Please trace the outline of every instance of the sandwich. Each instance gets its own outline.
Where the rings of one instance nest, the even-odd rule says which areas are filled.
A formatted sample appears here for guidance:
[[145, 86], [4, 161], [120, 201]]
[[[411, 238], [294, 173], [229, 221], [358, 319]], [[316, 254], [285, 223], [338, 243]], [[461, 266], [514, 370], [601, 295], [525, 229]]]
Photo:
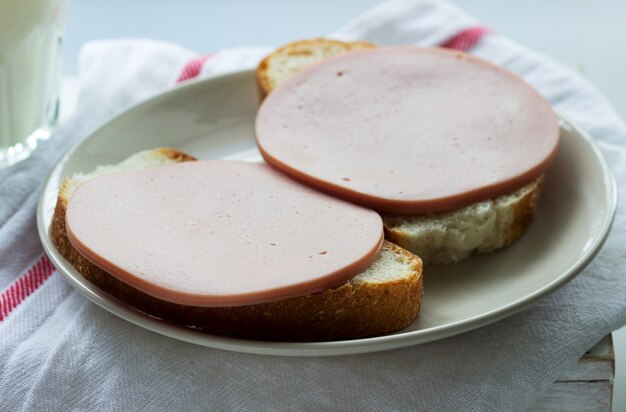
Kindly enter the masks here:
[[[257, 118], [257, 140], [266, 161], [304, 183], [379, 211], [383, 218], [386, 239], [419, 256], [425, 264], [453, 264], [475, 253], [488, 253], [512, 244], [526, 231], [535, 216], [546, 169], [555, 154], [558, 140], [558, 122], [549, 105], [530, 87], [510, 73], [464, 53], [437, 49], [375, 47], [369, 43], [314, 39], [287, 44], [267, 56], [257, 67], [256, 79], [265, 101]], [[427, 176], [420, 181], [434, 147], [442, 137], [437, 130], [450, 134], [444, 157], [434, 167], [448, 179], [440, 187], [451, 185], [458, 179], [489, 169], [490, 159], [480, 159], [455, 175], [450, 171], [458, 161], [490, 152], [509, 132], [518, 134], [517, 145], [531, 134], [527, 146], [536, 145], [540, 156], [499, 187], [485, 191], [479, 184], [467, 200], [407, 211], [395, 209], [369, 195], [379, 190], [364, 186], [355, 189], [355, 168], [370, 181], [374, 174], [384, 176], [378, 183], [384, 189], [403, 177], [393, 174], [397, 164], [408, 175], [415, 176], [415, 185], [428, 185]], [[389, 131], [385, 129], [387, 109], [397, 103], [394, 99], [408, 88], [404, 86], [414, 74], [417, 79], [410, 87], [423, 88], [425, 103], [399, 123], [425, 112], [423, 120], [427, 125], [416, 123], [413, 130], [400, 130], [404, 135], [398, 138], [387, 137], [393, 144], [380, 141]], [[462, 139], [471, 131], [482, 127], [492, 135], [484, 146], [473, 145], [472, 141], [481, 138], [480, 131], [466, 139], [464, 151], [457, 148], [455, 132]], [[335, 154], [343, 150], [367, 153], [351, 164], [337, 165], [344, 161]], [[377, 157], [371, 154], [395, 150], [396, 161], [385, 169]], [[495, 158], [504, 168], [515, 166], [516, 158], [500, 147], [500, 158]], [[363, 146], [363, 134], [375, 129], [370, 138], [377, 149]], [[494, 102], [483, 111], [475, 111], [472, 106], [482, 104], [482, 98]], [[421, 146], [410, 150], [408, 143], [429, 134]], [[440, 125], [458, 119], [459, 125], [455, 131]], [[495, 132], [486, 128], [490, 122], [505, 123]], [[369, 113], [380, 99], [385, 100], [379, 113]], [[303, 119], [308, 119], [319, 132], [308, 130]], [[488, 94], [474, 88], [483, 86], [494, 88]], [[327, 150], [314, 146], [318, 142], [333, 149]], [[501, 173], [497, 170], [485, 172], [482, 178], [489, 179], [488, 173]], [[387, 194], [386, 201], [402, 198]], [[312, 164], [323, 165], [327, 170], [315, 169]], [[429, 116], [442, 116], [437, 124]], [[323, 127], [330, 121], [334, 122], [333, 129]], [[419, 94], [413, 105], [422, 105]], [[514, 148], [513, 152], [521, 152], [528, 148]], [[362, 170], [363, 163], [373, 171]], [[456, 84], [454, 91], [446, 84]], [[411, 188], [399, 186], [405, 192]]]
[[[318, 341], [361, 338], [389, 333], [405, 328], [417, 317], [422, 299], [422, 264], [419, 258], [391, 242], [383, 241], [372, 263], [350, 278], [319, 292], [258, 303], [224, 306], [219, 301], [217, 307], [180, 302], [194, 302], [178, 299], [169, 299], [169, 294], [143, 287], [139, 284], [133, 285], [118, 273], [112, 273], [104, 262], [84, 253], [90, 248], [81, 243], [80, 229], [92, 230], [86, 223], [74, 224], [74, 239], [68, 223], [68, 210], [76, 193], [108, 178], [117, 176], [124, 181], [134, 173], [160, 170], [161, 175], [168, 176], [168, 168], [174, 168], [197, 161], [192, 156], [169, 148], [157, 148], [138, 153], [115, 165], [102, 165], [89, 173], [76, 175], [66, 178], [61, 185], [51, 228], [51, 236], [58, 251], [83, 277], [106, 292], [142, 312], [171, 322], [226, 335], [254, 339], [278, 341]], [[122, 194], [122, 187], [106, 186], [111, 192], [102, 201], [105, 205], [85, 218], [94, 220], [94, 235], [112, 229], [113, 223], [106, 224], [101, 214], [115, 207], [107, 200]], [[268, 275], [262, 261], [255, 261], [254, 256], [245, 256], [243, 244], [238, 258], [254, 269], [260, 279]], [[130, 196], [126, 192], [119, 201], [126, 214], [143, 214], [142, 210], [132, 210]], [[111, 242], [119, 243], [120, 249], [128, 249], [129, 234], [121, 234]], [[205, 267], [207, 276], [215, 273], [224, 278], [231, 276], [219, 267]], [[297, 236], [308, 236], [305, 232], [293, 237], [294, 245], [300, 241]], [[221, 176], [203, 176], [202, 180], [220, 179]], [[132, 257], [137, 251], [131, 250], [127, 256]], [[238, 237], [238, 232], [226, 236]], [[146, 185], [141, 185], [138, 190], [143, 191]], [[172, 282], [186, 282], [182, 278]], [[184, 216], [192, 220], [195, 216]], [[153, 241], [145, 238], [144, 243]]]

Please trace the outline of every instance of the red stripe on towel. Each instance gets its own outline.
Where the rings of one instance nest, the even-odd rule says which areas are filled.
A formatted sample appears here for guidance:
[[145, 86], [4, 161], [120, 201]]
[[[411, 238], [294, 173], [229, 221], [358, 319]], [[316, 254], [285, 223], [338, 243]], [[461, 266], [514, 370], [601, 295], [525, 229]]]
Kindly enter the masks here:
[[6, 319], [9, 314], [32, 293], [37, 289], [54, 273], [55, 269], [47, 256], [43, 255], [33, 266], [7, 288], [0, 296], [0, 322]]
[[186, 63], [176, 82], [179, 83], [196, 77], [199, 75], [204, 64], [212, 55], [204, 55], [197, 58], [191, 60]]
[[467, 51], [476, 46], [485, 35], [492, 33], [490, 29], [480, 26], [475, 26], [463, 30], [449, 38], [447, 40], [440, 44], [441, 47], [453, 49], [461, 51]]

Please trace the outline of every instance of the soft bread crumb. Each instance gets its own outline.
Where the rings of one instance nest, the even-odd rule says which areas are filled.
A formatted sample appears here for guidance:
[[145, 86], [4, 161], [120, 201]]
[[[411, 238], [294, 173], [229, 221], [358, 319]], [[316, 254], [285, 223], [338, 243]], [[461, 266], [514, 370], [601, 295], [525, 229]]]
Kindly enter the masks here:
[[396, 243], [421, 257], [425, 264], [446, 264], [458, 262], [473, 254], [490, 252], [508, 245], [521, 234], [522, 219], [530, 219], [535, 208], [543, 177], [541, 177], [512, 193], [470, 205], [450, 212], [424, 215], [393, 216], [389, 215], [382, 217], [389, 240]]
[[350, 284], [357, 287], [365, 283], [378, 284], [401, 280], [411, 276], [416, 272], [416, 264], [415, 260], [411, 260], [391, 249], [388, 245], [384, 245], [377, 260], [368, 268], [361, 273], [350, 280]]

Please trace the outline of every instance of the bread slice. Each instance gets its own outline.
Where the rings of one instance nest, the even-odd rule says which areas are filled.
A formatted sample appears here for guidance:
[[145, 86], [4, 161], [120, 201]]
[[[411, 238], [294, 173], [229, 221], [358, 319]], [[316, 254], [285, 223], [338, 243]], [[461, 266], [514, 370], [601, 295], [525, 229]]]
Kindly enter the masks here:
[[345, 42], [321, 38], [316, 39], [304, 40], [290, 43], [278, 49], [262, 60], [259, 65], [256, 72], [258, 86], [262, 97], [268, 94], [277, 85], [304, 68], [314, 63], [322, 61], [330, 57], [352, 51], [374, 48], [373, 44], [366, 42]]
[[[474, 253], [487, 253], [509, 245], [521, 236], [533, 220], [540, 194], [543, 180], [543, 176], [512, 193], [474, 204], [452, 212], [426, 215], [398, 216], [389, 215], [383, 216], [386, 238], [420, 257], [424, 264], [449, 264], [459, 262]], [[347, 52], [375, 47], [372, 43], [347, 43], [323, 39], [315, 39], [290, 43], [274, 51], [261, 62], [257, 69], [257, 79], [259, 87], [265, 95], [282, 82], [303, 68], [337, 54]], [[306, 53], [304, 58], [299, 53]]]
[[509, 245], [520, 237], [532, 221], [535, 214], [543, 180], [543, 176], [512, 193], [503, 195], [496, 198], [483, 201], [449, 212], [424, 215], [402, 216], [387, 215], [383, 216], [386, 238], [420, 256], [425, 264], [448, 264], [458, 262], [475, 253], [487, 253]]
[[322, 293], [261, 304], [236, 307], [208, 308], [180, 305], [160, 300], [129, 286], [92, 264], [74, 249], [66, 235], [65, 216], [69, 198], [80, 185], [98, 176], [121, 171], [151, 167], [194, 160], [192, 156], [167, 148], [159, 148], [138, 153], [117, 165], [98, 167], [94, 172], [87, 174], [78, 174], [64, 180], [59, 193], [51, 229], [51, 235], [56, 248], [69, 263], [88, 280], [110, 294], [126, 302], [141, 311], [157, 317], [198, 328], [246, 338], [289, 341], [316, 341], [360, 338], [389, 333], [406, 327], [417, 317], [422, 299], [422, 264], [420, 259], [402, 248], [386, 241], [378, 260], [369, 268], [340, 287]]

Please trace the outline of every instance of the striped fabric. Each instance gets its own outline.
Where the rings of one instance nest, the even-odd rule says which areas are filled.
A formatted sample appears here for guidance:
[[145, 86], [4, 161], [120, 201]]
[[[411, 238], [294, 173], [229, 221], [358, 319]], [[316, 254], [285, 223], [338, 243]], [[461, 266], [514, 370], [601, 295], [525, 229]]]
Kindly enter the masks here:
[[38, 288], [54, 273], [55, 269], [47, 256], [43, 255], [37, 262], [4, 291], [0, 296], [0, 323], [30, 295]]

